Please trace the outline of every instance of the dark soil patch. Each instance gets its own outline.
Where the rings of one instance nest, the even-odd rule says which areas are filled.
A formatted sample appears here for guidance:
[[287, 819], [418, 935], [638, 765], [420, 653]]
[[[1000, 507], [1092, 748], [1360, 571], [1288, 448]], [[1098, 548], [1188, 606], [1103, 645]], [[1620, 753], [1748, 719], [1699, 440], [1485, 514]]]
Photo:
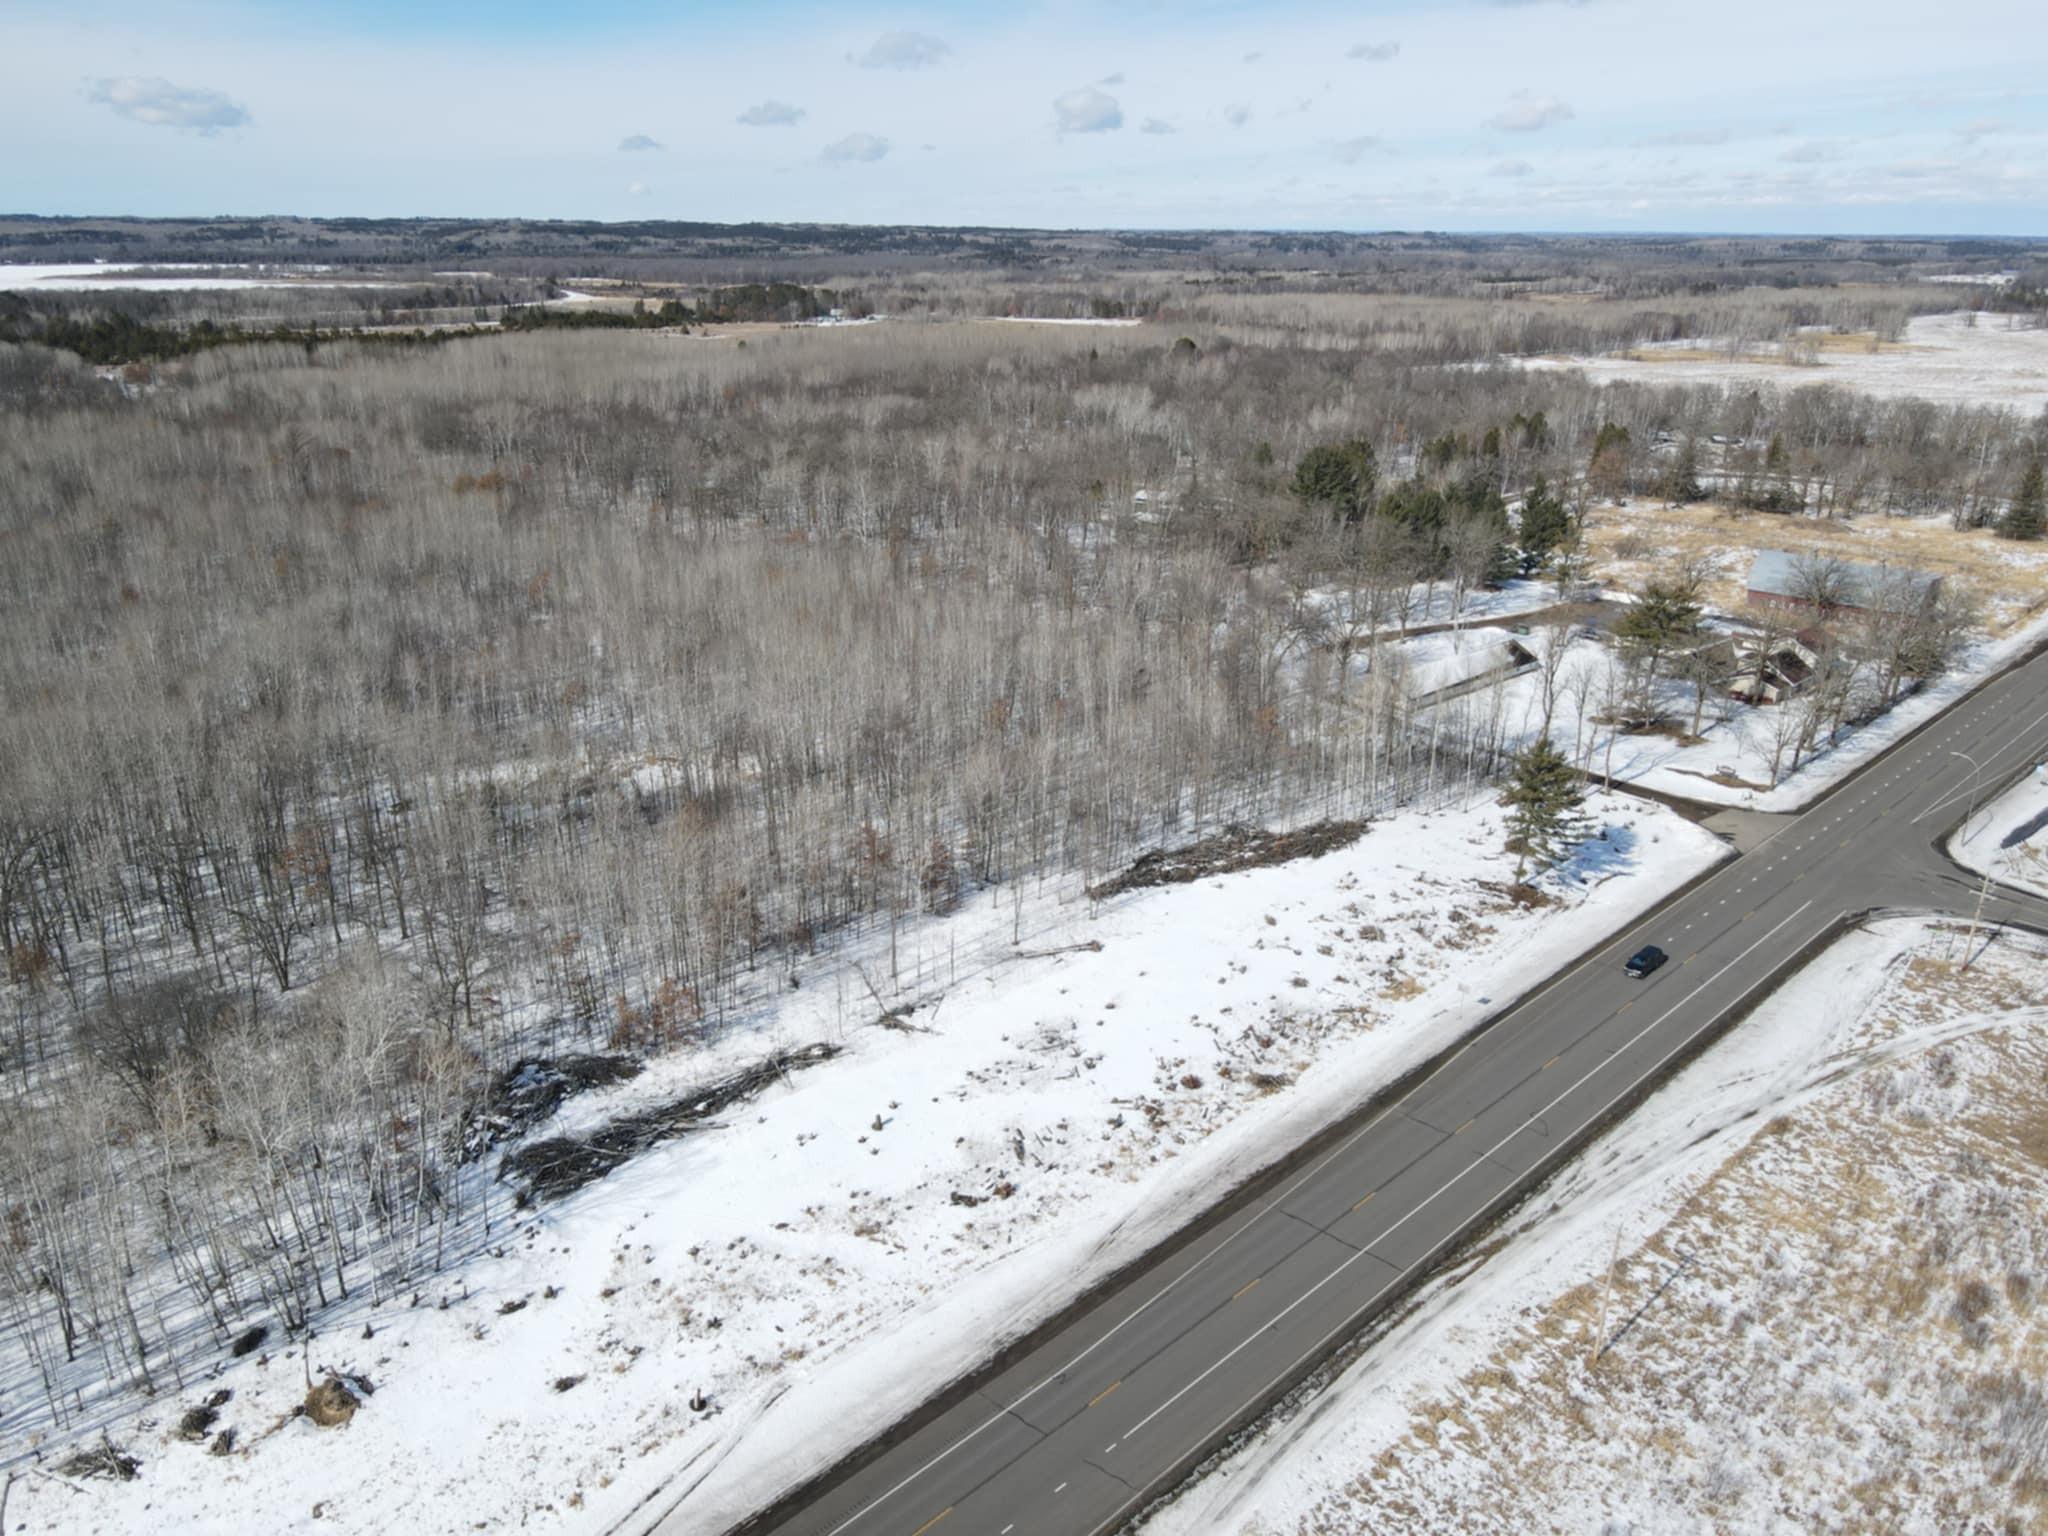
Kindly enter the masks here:
[[520, 1061], [495, 1076], [482, 1102], [466, 1112], [460, 1132], [463, 1161], [474, 1161], [496, 1145], [525, 1133], [551, 1116], [567, 1097], [629, 1080], [640, 1072], [641, 1064], [628, 1056], [585, 1054], [552, 1059], [534, 1058]]
[[1320, 856], [1355, 842], [1370, 828], [1368, 820], [1332, 821], [1285, 833], [1272, 833], [1242, 824], [1232, 824], [1213, 835], [1176, 849], [1153, 850], [1139, 857], [1129, 869], [1087, 890], [1091, 898], [1101, 900], [1133, 890], [1195, 882], [1210, 876], [1281, 864], [1299, 858]]
[[267, 1340], [269, 1329], [263, 1325], [257, 1325], [248, 1329], [234, 1339], [230, 1345], [230, 1355], [236, 1358], [242, 1358], [256, 1351]]
[[702, 1122], [735, 1103], [751, 1098], [791, 1072], [827, 1061], [841, 1052], [838, 1046], [822, 1042], [775, 1055], [730, 1078], [698, 1090], [682, 1100], [614, 1120], [586, 1138], [552, 1138], [521, 1149], [504, 1158], [499, 1177], [522, 1180], [521, 1203], [569, 1194], [603, 1177], [646, 1148], [699, 1128]]

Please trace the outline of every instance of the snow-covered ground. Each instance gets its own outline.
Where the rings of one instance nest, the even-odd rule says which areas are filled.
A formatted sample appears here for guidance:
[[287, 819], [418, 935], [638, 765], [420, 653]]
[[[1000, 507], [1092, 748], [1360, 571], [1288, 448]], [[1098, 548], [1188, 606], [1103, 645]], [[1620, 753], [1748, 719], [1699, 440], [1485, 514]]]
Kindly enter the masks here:
[[[257, 274], [246, 277], [198, 276], [227, 270], [219, 266], [185, 264], [85, 263], [81, 264], [0, 264], [0, 291], [94, 291], [108, 289], [173, 291], [251, 289], [328, 286], [358, 288], [394, 286], [383, 281], [319, 275], [331, 269], [317, 266], [285, 265], [236, 268]], [[128, 274], [147, 270], [151, 275], [139, 278]]]
[[1602, 356], [1516, 360], [1528, 368], [1578, 368], [1597, 381], [1618, 379], [1664, 383], [1707, 381], [1724, 384], [1767, 384], [1786, 390], [1824, 382], [1884, 397], [1918, 397], [1939, 403], [2007, 406], [2030, 416], [2048, 407], [2048, 329], [2025, 329], [2003, 314], [1960, 312], [1911, 319], [1902, 346], [1873, 352], [1824, 350], [1802, 363], [1781, 349], [1777, 355], [1699, 356], [1698, 352], [1716, 350], [1713, 341], [1692, 341], [1638, 349], [1635, 357]]
[[2001, 795], [1976, 810], [1949, 840], [1948, 851], [1959, 863], [1979, 873], [1989, 873], [1995, 880], [2048, 898], [2048, 765], [2040, 765]]
[[[658, 1063], [632, 1084], [572, 1101], [536, 1137], [589, 1126], [630, 1107], [677, 1098], [776, 1047], [828, 1040], [846, 1052], [726, 1111], [719, 1126], [657, 1147], [580, 1193], [507, 1218], [491, 1251], [380, 1308], [360, 1298], [327, 1314], [310, 1349], [312, 1372], [360, 1372], [376, 1389], [346, 1427], [322, 1429], [294, 1412], [308, 1390], [302, 1347], [274, 1336], [274, 1354], [231, 1361], [109, 1424], [114, 1441], [143, 1461], [135, 1481], [75, 1483], [50, 1475], [70, 1445], [52, 1437], [8, 1508], [34, 1531], [281, 1531], [315, 1517], [333, 1531], [597, 1530], [682, 1496], [686, 1526], [711, 1532], [917, 1403], [955, 1373], [1159, 1240], [1197, 1209], [1726, 853], [1719, 841], [1657, 806], [1597, 795], [1589, 807], [1604, 832], [1546, 884], [1556, 903], [1529, 910], [1509, 900], [1500, 810], [1489, 801], [1386, 819], [1345, 850], [1273, 867], [1037, 914], [997, 892], [919, 933], [922, 952], [963, 956], [959, 973], [893, 1029], [855, 983], [789, 993], [777, 1018], [747, 1044]], [[219, 1458], [173, 1433], [182, 1414], [218, 1393], [235, 1448]], [[993, 963], [963, 963], [1008, 945], [1020, 920], [1030, 948]], [[711, 1394], [712, 1412], [689, 1411], [695, 1388]], [[866, 957], [871, 976], [887, 973], [886, 950]], [[16, 1441], [3, 1459], [20, 1467], [31, 1447]]]
[[1523, 1208], [1510, 1241], [1441, 1277], [1346, 1371], [1240, 1448], [1145, 1525], [1146, 1536], [1476, 1532], [1960, 1531], [2042, 1529], [2048, 1414], [2038, 1375], [2048, 1316], [2038, 1300], [2048, 1258], [2039, 1208], [2047, 950], [2009, 935], [1957, 975], [1957, 925], [1896, 916], [1844, 937]]
[[[1683, 740], [1678, 733], [1617, 733], [1601, 720], [1612, 707], [1607, 681], [1621, 663], [1612, 647], [1575, 629], [1564, 638], [1568, 650], [1555, 669], [1550, 734], [1559, 747], [1597, 779], [1611, 771], [1614, 781], [1705, 802], [1776, 813], [1799, 809], [2048, 635], [2048, 614], [1995, 639], [1980, 638], [1967, 647], [1954, 669], [1865, 725], [1846, 728], [1832, 744], [1822, 735], [1815, 750], [1792, 769], [1792, 749], [1778, 741], [1797, 721], [1783, 706], [1755, 706], [1709, 693], [1698, 741]], [[1543, 728], [1544, 669], [1540, 667], [1469, 691], [1440, 705], [1449, 728], [1484, 739], [1493, 721], [1510, 749], [1533, 739]], [[1451, 665], [1446, 653], [1499, 644], [1499, 629], [1477, 629], [1426, 636], [1392, 645], [1388, 653], [1425, 678]], [[1658, 693], [1665, 720], [1679, 727], [1691, 726], [1694, 704], [1690, 687], [1666, 681]], [[1540, 657], [1548, 655], [1556, 634], [1541, 624], [1516, 640]], [[1780, 777], [1772, 784], [1772, 758], [1780, 758]]]

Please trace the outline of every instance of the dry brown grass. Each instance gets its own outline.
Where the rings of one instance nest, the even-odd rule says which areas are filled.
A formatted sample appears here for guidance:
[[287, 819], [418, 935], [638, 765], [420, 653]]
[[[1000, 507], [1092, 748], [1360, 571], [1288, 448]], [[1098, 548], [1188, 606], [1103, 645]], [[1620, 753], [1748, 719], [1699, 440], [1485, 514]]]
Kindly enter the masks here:
[[1758, 549], [1780, 549], [1796, 554], [1819, 554], [1871, 564], [1885, 563], [1933, 572], [1984, 601], [1989, 632], [2000, 636], [2039, 613], [2048, 602], [2048, 547], [2019, 545], [1999, 538], [1989, 530], [1956, 531], [1943, 521], [1873, 515], [1841, 520], [1737, 512], [1710, 502], [1670, 508], [1652, 498], [1638, 498], [1627, 505], [1589, 508], [1585, 538], [1594, 573], [1612, 582], [1631, 584], [1687, 559], [1712, 563], [1717, 573], [1703, 588], [1707, 601], [1729, 612], [1742, 607], [1750, 556]]
[[[1791, 1115], [1771, 1117], [1688, 1196], [1665, 1226], [1618, 1262], [1607, 1312], [1610, 1348], [1592, 1365], [1606, 1269], [1533, 1309], [1473, 1369], [1412, 1410], [1404, 1439], [1367, 1450], [1359, 1473], [1337, 1481], [1293, 1529], [1509, 1532], [1550, 1528], [1556, 1511], [1582, 1509], [1587, 1492], [1636, 1480], [1653, 1467], [1664, 1505], [1733, 1529], [1774, 1505], [1783, 1517], [1826, 1509], [1831, 1529], [2036, 1529], [2048, 1503], [2038, 1450], [2048, 1446], [2048, 1309], [2034, 1305], [2048, 1251], [2031, 1217], [2048, 1140], [2047, 1049], [2034, 1018], [1883, 1059], [1876, 1053], [1909, 1029], [2009, 1011], [2038, 986], [2040, 958], [2013, 953], [1958, 973], [1925, 958], [1900, 963], [1829, 1088]], [[1943, 1114], [1941, 1093], [1961, 1093], [1964, 1113]]]

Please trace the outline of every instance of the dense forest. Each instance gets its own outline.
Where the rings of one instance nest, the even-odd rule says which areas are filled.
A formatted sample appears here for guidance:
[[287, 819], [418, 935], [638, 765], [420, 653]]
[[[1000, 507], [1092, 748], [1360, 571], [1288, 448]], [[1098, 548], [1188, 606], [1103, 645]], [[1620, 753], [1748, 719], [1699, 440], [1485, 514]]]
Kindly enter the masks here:
[[[499, 1228], [511, 1198], [473, 1158], [475, 1120], [494, 1076], [540, 1055], [681, 1052], [755, 1028], [771, 995], [814, 978], [848, 942], [890, 936], [874, 1006], [917, 995], [937, 973], [919, 925], [976, 893], [1072, 899], [1146, 849], [1224, 825], [1368, 816], [1498, 771], [1507, 744], [1483, 710], [1421, 719], [1406, 694], [1330, 663], [1403, 618], [1416, 583], [1463, 589], [1545, 562], [1584, 496], [1629, 493], [1668, 473], [1652, 446], [1679, 437], [1772, 445], [1768, 474], [1815, 509], [1941, 513], [1994, 503], [2044, 449], [2042, 422], [1840, 392], [1627, 388], [1480, 361], [1602, 327], [1628, 341], [1719, 315], [1777, 326], [1806, 303], [1878, 323], [1913, 306], [1886, 295], [1732, 296], [1687, 311], [1243, 292], [1182, 303], [1173, 326], [1062, 328], [916, 322], [717, 339], [642, 329], [214, 347], [102, 375], [66, 351], [0, 342], [0, 709], [0, 920], [9, 1013], [0, 1040], [0, 1350], [12, 1387], [0, 1413], [89, 1414], [95, 1390], [164, 1387], [253, 1324], [316, 1327], [324, 1302], [364, 1289], [392, 1295]], [[1332, 633], [1330, 589], [1364, 628]], [[1555, 520], [1539, 547], [1527, 504]]]

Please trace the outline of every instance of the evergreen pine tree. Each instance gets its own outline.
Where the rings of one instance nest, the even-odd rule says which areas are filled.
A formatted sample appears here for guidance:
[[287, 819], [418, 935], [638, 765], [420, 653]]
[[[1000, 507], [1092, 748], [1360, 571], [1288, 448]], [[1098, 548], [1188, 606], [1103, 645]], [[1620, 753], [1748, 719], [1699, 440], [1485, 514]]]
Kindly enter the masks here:
[[2044, 522], [2048, 522], [2048, 514], [2044, 514], [2044, 474], [2042, 464], [2037, 461], [2030, 465], [2019, 485], [2011, 505], [2003, 516], [1998, 531], [2005, 538], [2019, 540], [2039, 540], [2044, 534]]
[[1563, 752], [1545, 735], [1515, 757], [1507, 791], [1509, 848], [1518, 854], [1516, 880], [1521, 880], [1531, 859], [1546, 869], [1562, 862], [1574, 845], [1588, 832], [1582, 810], [1584, 791], [1578, 775]]
[[1549, 556], [1565, 539], [1570, 527], [1570, 515], [1562, 500], [1550, 490], [1546, 477], [1539, 473], [1530, 489], [1519, 515], [1518, 543], [1523, 552], [1524, 574], [1534, 574]]
[[1673, 505], [1686, 505], [1700, 500], [1704, 493], [1698, 475], [1698, 456], [1695, 441], [1688, 436], [1684, 441], [1677, 456], [1664, 477], [1663, 493], [1666, 500]]

